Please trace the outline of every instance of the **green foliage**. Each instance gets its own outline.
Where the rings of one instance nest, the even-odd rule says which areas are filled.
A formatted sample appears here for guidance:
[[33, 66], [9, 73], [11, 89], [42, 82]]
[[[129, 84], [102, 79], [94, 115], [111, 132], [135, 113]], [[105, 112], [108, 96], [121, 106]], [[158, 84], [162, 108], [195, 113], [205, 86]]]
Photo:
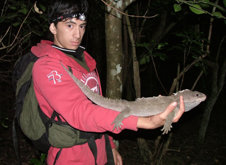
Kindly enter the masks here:
[[40, 157], [40, 161], [39, 159], [32, 159], [30, 162], [30, 164], [35, 165], [44, 165], [45, 163], [45, 159], [46, 161], [47, 154], [43, 153], [42, 153]]
[[[221, 6], [212, 2], [211, 2], [208, 0], [201, 0], [193, 1], [177, 0], [177, 3], [173, 5], [174, 9], [174, 12], [178, 12], [182, 10], [182, 4], [184, 4], [188, 5], [189, 9], [194, 13], [198, 15], [201, 14], [208, 14], [214, 17], [226, 19], [226, 17], [219, 11], [224, 11], [222, 12], [226, 13], [226, 9], [224, 8], [225, 6], [226, 8], [226, 0], [223, 0], [223, 1], [224, 7]], [[221, 10], [216, 12], [210, 13], [209, 10], [211, 11], [214, 6], [217, 10]]]
[[173, 8], [174, 6], [174, 11], [177, 12], [181, 11], [182, 7], [181, 9], [181, 5], [177, 4], [174, 4]]
[[219, 12], [215, 12], [214, 11], [213, 16], [216, 16], [218, 18], [224, 18], [224, 16]]
[[[22, 0], [18, 1], [14, 0], [5, 0], [5, 4], [3, 6], [0, 19], [1, 27], [1, 31], [4, 35], [5, 36], [2, 41], [5, 46], [6, 47], [3, 46], [0, 50], [5, 49], [7, 49], [11, 51], [16, 51], [19, 49], [14, 45], [14, 49], [13, 50], [11, 46], [7, 47], [7, 45], [10, 45], [17, 44], [18, 46], [23, 47], [22, 44], [27, 44], [32, 40], [30, 39], [36, 36], [44, 36], [45, 33], [48, 29], [47, 17], [43, 14], [43, 15], [36, 13], [33, 7], [35, 3], [27, 0]], [[38, 3], [37, 5], [41, 10], [45, 11], [46, 9], [44, 5]], [[11, 30], [7, 31], [8, 27]], [[15, 43], [15, 41], [19, 42]], [[41, 2], [44, 3], [45, 1]], [[36, 41], [38, 40], [33, 40]]]
[[[0, 20], [1, 26], [0, 33], [1, 31], [0, 48], [0, 65], [2, 70], [0, 71], [1, 83], [3, 81], [10, 84], [11, 80], [11, 76], [10, 72], [14, 63], [21, 55], [26, 53], [31, 47], [35, 43], [40, 40], [39, 36], [43, 36], [48, 29], [48, 24], [46, 15], [42, 14], [43, 15], [36, 13], [33, 7], [35, 0], [1, 0], [2, 4], [1, 7]], [[6, 128], [8, 127], [7, 123], [8, 117], [4, 113], [0, 113], [0, 126]], [[42, 4], [38, 3], [37, 6], [44, 12], [46, 9], [44, 4], [48, 2], [46, 0], [41, 1]], [[2, 94], [2, 98], [5, 95], [9, 95], [6, 91], [6, 94]], [[15, 97], [13, 95], [9, 97]], [[8, 89], [3, 89], [6, 90]]]
[[39, 3], [37, 4], [38, 6], [41, 10], [41, 11], [45, 12], [46, 11], [46, 7], [43, 5]]
[[[174, 35], [178, 37], [181, 41], [180, 43], [173, 46], [168, 50], [172, 51], [171, 50], [175, 52], [182, 52], [184, 53], [180, 53], [187, 59], [189, 55], [190, 56], [195, 60], [196, 60], [201, 56], [205, 54], [205, 52], [204, 52], [206, 45], [204, 44], [208, 41], [204, 38], [203, 33], [199, 32], [194, 32], [193, 28], [188, 30], [184, 30], [179, 32], [174, 33]], [[197, 66], [202, 67], [205, 73], [205, 69], [203, 64], [202, 66], [202, 61], [198, 62], [195, 66]]]
[[136, 46], [145, 48], [148, 52], [145, 51], [143, 52], [142, 53], [138, 58], [139, 64], [142, 65], [148, 63], [150, 60], [150, 53], [147, 53], [152, 51], [149, 49], [149, 45], [151, 44], [147, 43], [143, 42], [145, 43], [137, 43]]
[[148, 51], [145, 51], [140, 55], [138, 61], [139, 59], [139, 64], [142, 65], [148, 63], [150, 60], [151, 56], [160, 58], [160, 59], [164, 61], [169, 57], [164, 53], [162, 53], [161, 50], [164, 50], [168, 44], [167, 42], [163, 43], [160, 43], [156, 44], [155, 48], [152, 50], [148, 49], [150, 48], [150, 45], [151, 44], [143, 42], [145, 43], [137, 44], [136, 45], [136, 46], [146, 48], [144, 49]]
[[203, 33], [199, 32], [198, 33], [194, 32], [193, 28], [188, 30], [184, 30], [179, 32], [177, 32], [173, 34], [180, 38], [181, 38], [181, 44], [178, 44], [177, 47], [172, 47], [173, 50], [175, 48], [180, 51], [183, 50], [195, 50], [190, 52], [191, 53], [196, 54], [198, 51], [200, 54], [204, 53], [199, 51], [202, 49], [203, 43], [203, 42], [207, 40], [203, 37]]
[[223, 0], [224, 7], [226, 7], [226, 0]]
[[194, 5], [190, 5], [189, 7], [192, 12], [196, 14], [203, 14], [206, 12], [199, 6], [201, 5], [195, 4]]

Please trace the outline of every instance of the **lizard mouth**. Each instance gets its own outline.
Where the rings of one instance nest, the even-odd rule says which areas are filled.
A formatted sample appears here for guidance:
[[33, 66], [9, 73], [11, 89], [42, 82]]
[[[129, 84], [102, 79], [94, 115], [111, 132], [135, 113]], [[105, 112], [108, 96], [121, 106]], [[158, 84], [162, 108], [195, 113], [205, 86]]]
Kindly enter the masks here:
[[207, 97], [205, 96], [207, 95], [203, 95], [203, 99], [202, 97], [201, 101], [205, 101]]

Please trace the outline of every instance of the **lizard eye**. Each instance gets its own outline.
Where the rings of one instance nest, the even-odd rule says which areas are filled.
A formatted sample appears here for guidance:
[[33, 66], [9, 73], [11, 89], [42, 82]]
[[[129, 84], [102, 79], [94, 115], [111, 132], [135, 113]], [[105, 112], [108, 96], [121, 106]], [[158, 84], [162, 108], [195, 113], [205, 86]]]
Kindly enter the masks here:
[[197, 98], [199, 95], [200, 94], [196, 94]]

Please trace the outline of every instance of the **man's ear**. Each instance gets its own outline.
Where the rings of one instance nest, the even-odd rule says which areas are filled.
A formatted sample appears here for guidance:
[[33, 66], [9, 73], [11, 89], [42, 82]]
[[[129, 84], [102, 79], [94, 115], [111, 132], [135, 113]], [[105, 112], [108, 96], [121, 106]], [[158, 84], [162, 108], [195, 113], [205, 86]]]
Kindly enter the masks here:
[[51, 23], [49, 27], [49, 31], [50, 30], [52, 34], [56, 34], [56, 25], [55, 27], [54, 23]]

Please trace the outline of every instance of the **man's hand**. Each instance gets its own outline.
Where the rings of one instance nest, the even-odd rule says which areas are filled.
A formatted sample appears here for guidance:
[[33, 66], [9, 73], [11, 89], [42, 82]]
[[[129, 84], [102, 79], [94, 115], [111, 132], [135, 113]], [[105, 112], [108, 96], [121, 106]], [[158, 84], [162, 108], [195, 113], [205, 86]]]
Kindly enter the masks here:
[[123, 165], [122, 161], [122, 157], [121, 156], [115, 147], [114, 149], [112, 149], [114, 159], [115, 165]]
[[[170, 112], [172, 112], [177, 105], [177, 102], [173, 102], [167, 107], [165, 111], [159, 114], [149, 117], [139, 117], [138, 120], [137, 124], [137, 128], [150, 129], [154, 129], [163, 126], [165, 122], [166, 118]], [[180, 96], [180, 108], [176, 116], [175, 117], [174, 116], [173, 123], [178, 121], [184, 112], [185, 110], [183, 98], [183, 96]]]

